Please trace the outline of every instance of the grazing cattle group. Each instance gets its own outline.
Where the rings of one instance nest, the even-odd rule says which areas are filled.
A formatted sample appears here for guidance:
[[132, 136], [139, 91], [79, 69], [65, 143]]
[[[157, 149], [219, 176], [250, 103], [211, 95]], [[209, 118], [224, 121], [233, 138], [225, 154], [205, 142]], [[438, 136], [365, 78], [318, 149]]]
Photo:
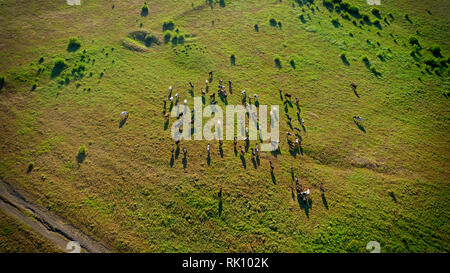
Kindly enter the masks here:
[[[295, 134], [286, 131], [287, 142], [290, 152], [295, 155], [299, 150], [302, 154], [302, 138], [300, 134], [302, 130], [298, 127], [292, 127], [293, 119], [288, 113], [288, 105], [292, 107], [291, 101], [293, 96], [279, 89], [279, 95], [285, 106], [286, 112], [286, 120], [290, 128], [294, 130]], [[304, 189], [300, 183], [298, 178], [294, 176], [293, 167], [291, 164], [291, 171], [294, 182], [294, 188], [297, 194], [298, 200], [306, 204], [310, 201], [310, 188]], [[172, 97], [173, 86], [170, 86], [168, 96], [163, 98], [163, 107], [165, 112], [167, 107], [167, 100], [170, 100], [170, 109], [173, 104], [178, 104], [179, 96], [178, 92]], [[245, 149], [240, 145], [240, 155], [244, 165], [246, 152], [249, 146], [248, 128], [245, 126]], [[297, 109], [297, 119], [304, 132], [306, 132], [304, 119], [300, 115], [300, 100], [295, 96], [295, 102]], [[213, 70], [208, 73], [208, 78], [205, 82], [205, 88], [201, 87], [200, 90], [203, 97], [209, 92], [209, 85], [213, 80]], [[222, 80], [220, 78], [217, 93], [226, 102], [228, 94]], [[260, 150], [257, 143], [256, 146], [250, 148], [251, 152], [251, 157], [253, 161], [257, 159], [259, 165]], [[247, 106], [252, 103], [252, 96], [246, 94], [246, 89], [241, 92], [243, 106]], [[271, 159], [269, 160], [270, 172], [274, 180], [274, 171], [275, 167]], [[214, 92], [209, 95], [211, 104], [216, 104], [216, 93]], [[206, 148], [208, 161], [211, 159], [211, 147], [208, 143]], [[126, 110], [120, 114], [122, 121], [127, 119], [129, 114]], [[228, 92], [232, 95], [232, 81], [228, 80]], [[234, 150], [236, 156], [238, 141], [234, 136]], [[257, 104], [259, 97], [256, 93], [253, 97], [255, 104], [258, 108], [259, 103]], [[361, 122], [363, 119], [359, 116], [353, 116], [354, 122]], [[320, 190], [323, 199], [325, 192], [325, 187], [321, 183]], [[187, 148], [183, 147], [184, 162], [186, 162], [187, 156]], [[194, 85], [191, 81], [188, 82], [192, 95], [194, 91]], [[175, 141], [177, 154], [179, 150], [180, 139]], [[222, 155], [223, 140], [219, 140], [219, 148]], [[280, 152], [279, 141], [273, 141], [279, 148], [274, 152]], [[349, 85], [355, 91], [357, 86], [354, 82]], [[170, 150], [173, 159], [175, 149], [172, 145]], [[170, 113], [168, 112], [163, 115], [167, 120], [170, 116]], [[183, 113], [179, 113], [177, 119], [183, 118]], [[220, 199], [222, 195], [222, 189], [221, 187], [218, 195]], [[276, 109], [275, 107], [270, 113], [271, 116]], [[183, 104], [187, 105], [187, 99], [185, 99]], [[291, 139], [295, 135], [295, 140]], [[255, 168], [257, 167], [255, 163]]]

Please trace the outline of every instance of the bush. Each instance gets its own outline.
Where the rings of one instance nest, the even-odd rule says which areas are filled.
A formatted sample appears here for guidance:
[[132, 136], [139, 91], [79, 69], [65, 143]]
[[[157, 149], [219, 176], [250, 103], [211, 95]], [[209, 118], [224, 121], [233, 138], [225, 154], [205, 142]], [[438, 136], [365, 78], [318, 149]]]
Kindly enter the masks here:
[[341, 9], [345, 10], [343, 11], [348, 11], [350, 7], [350, 4], [346, 2], [341, 2], [339, 5]]
[[183, 34], [179, 34], [178, 37], [178, 43], [180, 44], [184, 44], [185, 40], [185, 35]]
[[74, 51], [78, 50], [81, 46], [81, 42], [75, 37], [71, 37], [69, 40], [69, 42], [67, 50], [70, 51]]
[[359, 15], [359, 8], [355, 6], [351, 6], [348, 8], [348, 12], [353, 15], [355, 16]]
[[148, 47], [155, 43], [155, 44], [159, 44], [159, 40], [153, 35], [149, 34], [147, 34], [144, 41], [146, 46]]
[[172, 34], [172, 32], [168, 30], [164, 32], [164, 42], [167, 43], [171, 40]]
[[332, 10], [334, 7], [333, 2], [330, 0], [323, 0], [323, 4], [327, 9]]
[[377, 19], [376, 19], [371, 23], [374, 25], [379, 27], [380, 25], [381, 27], [381, 24], [379, 20]]
[[279, 56], [275, 56], [274, 61], [275, 65], [279, 68], [281, 68], [281, 60]]
[[343, 19], [350, 20], [350, 17], [348, 13], [347, 12], [343, 12], [341, 16], [342, 16]]
[[379, 18], [381, 17], [380, 12], [381, 11], [377, 8], [373, 8], [371, 11], [373, 15]]
[[294, 59], [291, 59], [290, 62], [289, 62], [293, 69], [294, 68], [295, 69], [296, 68], [296, 64]]
[[411, 45], [416, 45], [420, 47], [420, 46], [419, 42], [417, 38], [413, 36], [410, 36], [408, 40]]
[[68, 66], [66, 62], [63, 58], [56, 58], [54, 62], [54, 69], [58, 69], [62, 70], [66, 68]]
[[86, 155], [87, 150], [86, 149], [85, 145], [81, 145], [78, 150], [78, 155]]
[[30, 173], [32, 170], [34, 166], [34, 162], [29, 162], [28, 166], [27, 173]]
[[438, 58], [442, 57], [441, 50], [440, 46], [436, 45], [433, 45], [433, 46], [429, 48], [429, 50], [433, 55], [434, 56]]
[[172, 40], [171, 41], [173, 45], [176, 45], [178, 42], [178, 36], [179, 35], [175, 34], [172, 36]]
[[270, 25], [275, 27], [276, 25], [277, 27], [277, 21], [273, 18], [272, 17], [269, 21]]
[[149, 11], [148, 5], [146, 3], [142, 6], [141, 10], [141, 14], [143, 15], [147, 15]]
[[371, 22], [370, 18], [367, 14], [363, 13], [360, 14], [362, 18], [365, 23], [370, 24]]
[[236, 59], [234, 54], [233, 53], [230, 57], [230, 61], [232, 65], [236, 65], [235, 64]]
[[174, 22], [172, 21], [174, 20], [167, 20], [163, 22], [163, 31], [169, 30], [173, 30], [175, 26]]
[[331, 21], [334, 26], [337, 27], [340, 25], [338, 18], [334, 17]]
[[347, 57], [345, 53], [341, 53], [339, 56], [344, 64], [349, 65], [349, 63]]

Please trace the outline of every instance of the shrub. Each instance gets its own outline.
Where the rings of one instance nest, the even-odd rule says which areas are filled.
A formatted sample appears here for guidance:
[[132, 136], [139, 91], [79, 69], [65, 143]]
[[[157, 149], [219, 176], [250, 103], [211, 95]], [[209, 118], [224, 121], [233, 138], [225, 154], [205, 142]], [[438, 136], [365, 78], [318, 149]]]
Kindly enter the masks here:
[[147, 47], [151, 46], [153, 44], [158, 44], [160, 43], [157, 37], [151, 34], [147, 34], [145, 37], [144, 42]]
[[431, 58], [427, 59], [423, 62], [427, 65], [433, 68], [435, 68], [440, 67], [440, 63], [435, 59], [434, 58]]
[[270, 25], [273, 26], [277, 26], [277, 21], [273, 18], [272, 17], [269, 21]]
[[279, 56], [275, 56], [274, 61], [275, 65], [279, 68], [281, 68], [281, 60]]
[[341, 15], [343, 19], [350, 20], [350, 17], [348, 13], [347, 12], [343, 12], [345, 13], [341, 13], [343, 14]]
[[141, 14], [143, 15], [147, 15], [149, 11], [148, 5], [146, 3], [142, 6], [141, 10]]
[[379, 18], [381, 17], [380, 12], [381, 11], [377, 8], [373, 8], [371, 11], [373, 15]]
[[411, 45], [416, 45], [420, 47], [420, 46], [419, 42], [417, 38], [413, 36], [410, 36], [408, 40]]
[[178, 42], [178, 36], [179, 35], [175, 34], [172, 36], [172, 40], [171, 41], [173, 45], [176, 45]]
[[351, 6], [348, 8], [348, 12], [353, 15], [355, 16], [359, 15], [359, 8], [355, 6]]
[[323, 5], [328, 9], [331, 11], [334, 7], [333, 2], [330, 0], [323, 0]]
[[32, 170], [34, 166], [34, 162], [29, 162], [28, 166], [27, 173], [30, 173]]
[[371, 23], [374, 24], [376, 26], [381, 26], [380, 21], [377, 19], [376, 19]]
[[433, 55], [434, 56], [439, 58], [442, 57], [441, 50], [440, 46], [436, 45], [434, 45], [430, 47], [429, 50]]
[[350, 4], [346, 2], [341, 2], [339, 5], [341, 9], [345, 10], [343, 11], [348, 11], [350, 7]]
[[78, 50], [81, 46], [81, 42], [75, 37], [71, 37], [69, 40], [69, 42], [67, 50], [70, 51], [74, 51]]
[[234, 54], [233, 53], [230, 57], [230, 61], [232, 65], [235, 65], [235, 61], [236, 59]]
[[163, 31], [169, 30], [173, 30], [175, 26], [174, 22], [172, 21], [174, 20], [167, 20], [163, 22]]
[[372, 23], [371, 22], [370, 18], [367, 14], [363, 13], [361, 13], [361, 16], [364, 22], [368, 24]]
[[185, 35], [183, 34], [179, 34], [178, 37], [178, 43], [180, 44], [184, 44], [185, 40]]
[[66, 61], [62, 58], [56, 58], [54, 62], [54, 68], [57, 69], [63, 70], [64, 69], [68, 66], [67, 65]]
[[346, 54], [343, 52], [339, 55], [341, 59], [344, 64], [349, 65], [349, 64]]
[[87, 151], [86, 147], [84, 146], [86, 145], [81, 145], [78, 150], [78, 155], [81, 156], [85, 156]]
[[334, 17], [331, 21], [334, 26], [337, 27], [340, 25], [338, 18]]
[[167, 43], [171, 40], [172, 34], [172, 32], [168, 30], [164, 32], [164, 42]]
[[370, 67], [370, 71], [374, 74], [378, 76], [379, 74], [380, 76], [380, 72], [378, 72], [375, 66], [371, 65]]
[[296, 68], [296, 64], [294, 59], [291, 59], [289, 63], [290, 63], [291, 66], [295, 69]]

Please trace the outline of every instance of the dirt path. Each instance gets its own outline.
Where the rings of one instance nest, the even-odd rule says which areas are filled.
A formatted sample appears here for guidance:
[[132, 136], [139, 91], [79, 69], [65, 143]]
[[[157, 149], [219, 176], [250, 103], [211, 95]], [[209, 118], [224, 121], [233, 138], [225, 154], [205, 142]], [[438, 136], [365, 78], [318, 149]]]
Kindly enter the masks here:
[[0, 180], [0, 209], [11, 216], [23, 223], [39, 234], [52, 242], [65, 252], [71, 252], [65, 248], [70, 241], [74, 241], [78, 242], [81, 248], [81, 252], [102, 253], [111, 251], [103, 245], [81, 231], [68, 224], [62, 219], [56, 216], [52, 215], [47, 211], [29, 202], [22, 194], [6, 181]]

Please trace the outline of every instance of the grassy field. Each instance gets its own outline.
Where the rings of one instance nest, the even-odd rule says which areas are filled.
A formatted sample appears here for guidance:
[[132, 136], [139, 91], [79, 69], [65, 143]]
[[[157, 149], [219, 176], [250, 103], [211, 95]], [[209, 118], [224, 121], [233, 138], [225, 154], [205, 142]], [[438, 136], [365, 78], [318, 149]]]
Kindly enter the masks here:
[[39, 235], [29, 229], [21, 223], [18, 222], [14, 219], [0, 211], [0, 253], [49, 253], [62, 252], [50, 242], [44, 239]]
[[[365, 252], [368, 241], [379, 241], [382, 252], [448, 252], [450, 248], [449, 228], [450, 120], [449, 61], [450, 45], [448, 41], [450, 1], [381, 0], [378, 13], [363, 0], [346, 0], [353, 9], [337, 1], [308, 0], [238, 0], [210, 1], [196, 0], [148, 1], [148, 13], [142, 12], [143, 1], [84, 0], [80, 6], [68, 6], [65, 1], [0, 0], [0, 77], [4, 78], [0, 93], [0, 177], [34, 196], [36, 202], [119, 252]], [[240, 91], [244, 89], [250, 94], [258, 93], [260, 104], [282, 106], [278, 89], [298, 97], [306, 131], [301, 132], [303, 153], [291, 156], [284, 132], [291, 131], [282, 110], [280, 124], [281, 154], [262, 153], [260, 166], [254, 167], [247, 152], [245, 168], [233, 151], [233, 141], [224, 141], [223, 158], [219, 153], [217, 141], [182, 141], [181, 146], [188, 149], [187, 166], [183, 167], [182, 154], [170, 165], [173, 140], [169, 134], [174, 118], [165, 126], [163, 102], [170, 86], [192, 107], [194, 101], [187, 82], [195, 83], [194, 94], [198, 97], [210, 70], [214, 71], [213, 87], [220, 79], [233, 81], [233, 94], [228, 96], [228, 104], [241, 104]], [[308, 208], [298, 202], [292, 190], [291, 165], [302, 186], [311, 189], [312, 204]], [[83, 144], [87, 148], [84, 162], [77, 162], [77, 152]], [[124, 126], [118, 127], [122, 110], [131, 113]], [[352, 121], [355, 114], [364, 118], [361, 129]], [[275, 180], [271, 179], [269, 160], [275, 164]], [[211, 163], [207, 164], [206, 147], [211, 143]], [[287, 108], [289, 116], [296, 117], [296, 106]], [[321, 197], [319, 187], [322, 183], [326, 188], [325, 197]], [[141, 42], [138, 35], [143, 33], [152, 38]], [[353, 82], [358, 85], [356, 95], [349, 85]], [[216, 196], [221, 186], [223, 190], [222, 201]], [[9, 221], [1, 216], [0, 226]], [[300, 127], [296, 118], [292, 126]]]

